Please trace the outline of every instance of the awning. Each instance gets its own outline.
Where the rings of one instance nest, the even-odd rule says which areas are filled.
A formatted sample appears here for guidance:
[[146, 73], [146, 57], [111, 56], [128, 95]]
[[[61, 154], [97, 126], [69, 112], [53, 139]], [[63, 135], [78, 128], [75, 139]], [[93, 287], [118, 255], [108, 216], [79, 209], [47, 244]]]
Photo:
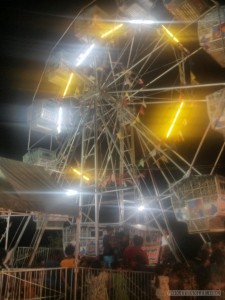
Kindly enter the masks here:
[[64, 215], [77, 217], [78, 209], [75, 198], [67, 196], [64, 190], [60, 187], [52, 176], [42, 167], [26, 164], [22, 162], [0, 157], [0, 208], [10, 210], [16, 212], [40, 212], [50, 214]]

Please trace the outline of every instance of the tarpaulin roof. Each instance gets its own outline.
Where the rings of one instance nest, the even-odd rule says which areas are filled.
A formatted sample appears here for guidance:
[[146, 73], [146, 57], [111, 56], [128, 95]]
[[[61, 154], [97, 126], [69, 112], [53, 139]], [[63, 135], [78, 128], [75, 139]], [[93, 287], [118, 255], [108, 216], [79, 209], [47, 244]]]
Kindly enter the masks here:
[[78, 212], [78, 209], [74, 197], [68, 197], [62, 189], [46, 170], [42, 167], [26, 164], [22, 162], [0, 157], [0, 208], [2, 208], [17, 212], [41, 212], [49, 214], [76, 216]]

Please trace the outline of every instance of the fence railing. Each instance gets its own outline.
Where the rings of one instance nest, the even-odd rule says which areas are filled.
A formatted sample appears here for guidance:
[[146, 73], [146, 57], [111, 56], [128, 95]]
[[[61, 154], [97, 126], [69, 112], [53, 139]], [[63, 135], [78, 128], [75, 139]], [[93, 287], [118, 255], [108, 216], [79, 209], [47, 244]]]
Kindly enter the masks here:
[[[15, 252], [13, 262], [14, 267], [24, 267], [28, 262], [31, 256], [33, 249], [30, 247], [18, 247]], [[42, 247], [38, 248], [36, 253], [35, 254], [34, 260], [33, 263], [36, 264], [36, 263], [38, 260], [38, 259], [43, 257], [43, 259], [47, 260], [49, 255], [49, 248], [40, 248]]]
[[[56, 259], [60, 261], [64, 257], [64, 253], [62, 248], [55, 248], [39, 247], [36, 252], [33, 259], [32, 263], [32, 267], [41, 268], [39, 267], [44, 267], [44, 262], [48, 261], [49, 260], [56, 260]], [[15, 268], [25, 268], [27, 267], [33, 252], [33, 248], [29, 247], [18, 247], [15, 252], [11, 260], [10, 265], [11, 265]]]
[[99, 299], [110, 300], [147, 300], [153, 299], [153, 291], [152, 284], [153, 274], [149, 272], [137, 272], [125, 270], [112, 270], [84, 268], [71, 269], [69, 268], [56, 268], [52, 269], [25, 269], [3, 270], [0, 271], [0, 299], [5, 300], [24, 300], [44, 299], [83, 300], [95, 300]]

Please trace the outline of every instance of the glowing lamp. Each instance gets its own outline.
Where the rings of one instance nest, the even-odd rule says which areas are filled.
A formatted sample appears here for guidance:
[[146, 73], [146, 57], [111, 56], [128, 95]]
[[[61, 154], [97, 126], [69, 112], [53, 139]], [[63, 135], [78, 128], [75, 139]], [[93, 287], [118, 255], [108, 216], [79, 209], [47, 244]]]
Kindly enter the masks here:
[[116, 31], [124, 25], [122, 23], [116, 26], [112, 29], [101, 35], [101, 38], [104, 38], [108, 36], [114, 32]]
[[172, 124], [171, 124], [167, 134], [166, 137], [168, 139], [172, 131], [175, 124], [180, 113], [184, 103], [182, 102], [181, 102], [179, 107], [173, 120]]
[[87, 181], [91, 180], [88, 178], [90, 177], [88, 177], [84, 175], [82, 175], [82, 173], [78, 170], [74, 168], [72, 169], [74, 173], [75, 173]]
[[77, 67], [81, 65], [89, 55], [92, 51], [95, 46], [95, 44], [91, 44], [91, 46], [89, 46], [89, 48], [84, 52], [80, 54], [78, 58], [75, 66]]
[[142, 212], [144, 210], [144, 206], [142, 205], [138, 207], [138, 211]]

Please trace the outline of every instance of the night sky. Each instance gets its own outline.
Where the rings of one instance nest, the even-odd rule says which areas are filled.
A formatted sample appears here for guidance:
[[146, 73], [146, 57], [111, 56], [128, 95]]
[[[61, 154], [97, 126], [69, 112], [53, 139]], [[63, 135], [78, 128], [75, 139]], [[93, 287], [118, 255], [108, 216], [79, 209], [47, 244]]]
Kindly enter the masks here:
[[[0, 127], [1, 137], [0, 156], [21, 160], [27, 149], [28, 134], [27, 117], [27, 108], [31, 103], [39, 80], [47, 59], [50, 52], [80, 9], [90, 1], [83, 1], [67, 0], [68, 1], [57, 0], [39, 1], [1, 0], [1, 32], [0, 57], [1, 61], [0, 100]], [[225, 76], [225, 69], [223, 69], [210, 57], [203, 51], [191, 60], [191, 67], [193, 72], [200, 83], [224, 82]], [[191, 48], [196, 46], [198, 42], [196, 37], [190, 31], [187, 35], [186, 45]], [[96, 1], [96, 4], [109, 11], [115, 9], [115, 4], [112, 2], [109, 7], [108, 1]], [[206, 157], [212, 150], [212, 145], [206, 145], [202, 161], [200, 162], [203, 168], [207, 165]], [[158, 1], [156, 12], [160, 17], [168, 17], [168, 13], [162, 9], [162, 1]], [[62, 41], [65, 45], [73, 40], [73, 33], [71, 30]], [[182, 231], [181, 229], [184, 248], [186, 247], [186, 242], [183, 237], [187, 237], [185, 225], [181, 223]], [[222, 137], [218, 135], [219, 143], [222, 143]], [[188, 150], [191, 151], [191, 143]], [[221, 166], [221, 172], [225, 171]], [[179, 145], [181, 148], [186, 146]]]
[[[81, 1], [31, 1], [3, 1], [1, 3], [1, 42], [0, 49], [1, 57], [0, 106], [0, 126], [2, 141], [0, 151], [0, 155], [5, 157], [18, 159], [21, 160], [27, 149], [28, 130], [27, 123], [27, 108], [31, 103], [47, 59], [50, 52], [80, 9], [90, 1], [82, 1], [82, 6], [80, 5]], [[223, 82], [225, 77], [225, 71], [207, 54], [202, 51], [191, 60], [191, 68], [199, 83], [219, 82]], [[189, 49], [196, 47], [198, 42], [196, 32], [193, 35], [195, 29], [187, 31], [186, 42]], [[155, 11], [158, 18], [168, 18], [168, 14], [162, 6], [162, 1], [158, 0]], [[110, 5], [104, 1], [96, 1], [96, 4], [108, 11], [115, 11], [115, 5], [113, 0]], [[60, 45], [72, 43], [74, 38], [72, 29], [62, 41]], [[160, 123], [160, 116], [155, 116], [156, 122]]]

